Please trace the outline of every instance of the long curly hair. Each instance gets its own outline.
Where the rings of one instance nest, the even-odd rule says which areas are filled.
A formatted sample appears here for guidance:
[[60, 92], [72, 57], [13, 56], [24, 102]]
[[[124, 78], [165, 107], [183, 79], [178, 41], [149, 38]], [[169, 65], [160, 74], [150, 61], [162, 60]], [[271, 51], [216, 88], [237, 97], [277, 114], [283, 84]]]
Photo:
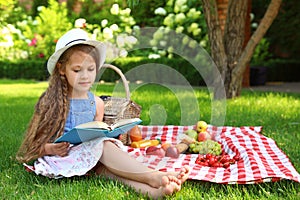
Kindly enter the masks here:
[[87, 45], [79, 44], [71, 47], [63, 53], [59, 59], [53, 72], [49, 80], [49, 86], [46, 90], [40, 97], [36, 105], [35, 106], [35, 110], [26, 132], [23, 142], [20, 147], [17, 153], [16, 159], [20, 162], [26, 163], [36, 159], [44, 154], [44, 148], [45, 144], [49, 142], [53, 142], [56, 138], [62, 135], [64, 131], [64, 128], [67, 116], [69, 112], [69, 100], [68, 96], [69, 92], [69, 85], [65, 75], [61, 75], [61, 71], [65, 72], [66, 65], [69, 60], [70, 56], [76, 51], [81, 51], [86, 53], [92, 56], [96, 62], [97, 72], [99, 68], [99, 53], [93, 46]]

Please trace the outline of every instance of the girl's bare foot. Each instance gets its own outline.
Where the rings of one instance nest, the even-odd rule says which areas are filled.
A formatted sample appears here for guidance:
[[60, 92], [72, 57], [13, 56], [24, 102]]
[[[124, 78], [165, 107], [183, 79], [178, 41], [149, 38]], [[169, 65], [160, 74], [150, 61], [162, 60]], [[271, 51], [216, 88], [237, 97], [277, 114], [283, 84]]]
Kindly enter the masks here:
[[164, 196], [165, 195], [170, 195], [174, 193], [174, 192], [178, 192], [181, 188], [181, 181], [175, 177], [170, 175], [166, 176], [163, 176], [161, 181], [162, 185], [161, 187], [160, 187], [162, 191], [162, 195]]
[[177, 177], [181, 182], [181, 184], [187, 180], [190, 173], [190, 167], [187, 165], [186, 165], [182, 167], [180, 172], [177, 176]]

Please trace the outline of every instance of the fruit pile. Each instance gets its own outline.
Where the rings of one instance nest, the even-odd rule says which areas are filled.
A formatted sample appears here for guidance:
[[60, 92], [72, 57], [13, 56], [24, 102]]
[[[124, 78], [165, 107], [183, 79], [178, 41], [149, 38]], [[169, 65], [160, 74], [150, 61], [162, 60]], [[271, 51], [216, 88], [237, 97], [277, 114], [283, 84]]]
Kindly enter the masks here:
[[219, 155], [222, 153], [222, 149], [221, 144], [218, 143], [218, 142], [211, 140], [207, 140], [202, 142], [196, 141], [196, 142], [189, 145], [189, 152], [194, 153], [196, 153], [204, 155], [206, 154]]
[[196, 159], [195, 163], [203, 166], [216, 167], [221, 167], [228, 168], [230, 165], [235, 163], [241, 159], [239, 153], [235, 153], [237, 154], [232, 158], [226, 153], [222, 150], [222, 145], [216, 141], [214, 141], [212, 136], [211, 135], [207, 130], [208, 124], [204, 121], [198, 121], [196, 125], [195, 129], [192, 129], [185, 131], [185, 135], [189, 136], [195, 142], [190, 142], [188, 151], [191, 153], [197, 153], [198, 155], [197, 159]]
[[199, 154], [195, 162], [195, 163], [203, 166], [216, 167], [220, 167], [227, 168], [232, 164], [239, 161], [241, 159], [239, 154], [237, 153], [232, 159], [228, 154], [224, 153], [222, 155], [218, 155], [218, 156], [210, 154], [206, 154], [206, 155]]

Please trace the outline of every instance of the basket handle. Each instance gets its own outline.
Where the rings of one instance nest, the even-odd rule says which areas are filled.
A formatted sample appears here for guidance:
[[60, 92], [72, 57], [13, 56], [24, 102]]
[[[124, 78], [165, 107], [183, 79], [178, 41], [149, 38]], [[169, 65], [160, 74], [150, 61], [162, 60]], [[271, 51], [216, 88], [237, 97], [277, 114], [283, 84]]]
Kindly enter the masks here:
[[105, 68], [109, 68], [113, 70], [121, 77], [123, 84], [123, 85], [125, 89], [126, 94], [126, 98], [129, 102], [130, 98], [130, 92], [127, 79], [126, 78], [122, 72], [119, 68], [113, 65], [109, 64], [103, 64], [102, 67]]

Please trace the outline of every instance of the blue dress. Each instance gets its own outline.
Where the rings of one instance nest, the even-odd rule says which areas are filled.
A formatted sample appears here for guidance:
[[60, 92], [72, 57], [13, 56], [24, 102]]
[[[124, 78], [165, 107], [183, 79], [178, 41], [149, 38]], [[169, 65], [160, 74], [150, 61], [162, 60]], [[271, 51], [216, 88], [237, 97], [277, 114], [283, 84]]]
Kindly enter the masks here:
[[70, 99], [70, 106], [68, 115], [66, 121], [64, 132], [65, 133], [69, 131], [77, 125], [93, 121], [95, 117], [96, 113], [96, 104], [94, 96], [91, 92], [88, 92], [88, 99]]
[[[32, 169], [37, 175], [41, 175], [46, 176], [52, 178], [57, 178], [77, 176], [85, 175], [89, 171], [97, 164], [102, 155], [103, 149], [103, 142], [107, 140], [113, 141], [114, 143], [122, 149], [124, 147], [122, 143], [118, 140], [113, 138], [101, 137], [103, 138], [96, 138], [96, 139], [73, 146], [71, 145], [67, 156], [63, 157], [57, 156], [44, 156], [36, 160]], [[88, 95], [88, 99], [70, 99], [70, 108], [68, 116], [66, 122], [64, 131], [66, 132], [76, 126], [80, 124], [90, 122], [94, 120], [96, 112], [96, 104], [93, 93], [89, 92]]]

